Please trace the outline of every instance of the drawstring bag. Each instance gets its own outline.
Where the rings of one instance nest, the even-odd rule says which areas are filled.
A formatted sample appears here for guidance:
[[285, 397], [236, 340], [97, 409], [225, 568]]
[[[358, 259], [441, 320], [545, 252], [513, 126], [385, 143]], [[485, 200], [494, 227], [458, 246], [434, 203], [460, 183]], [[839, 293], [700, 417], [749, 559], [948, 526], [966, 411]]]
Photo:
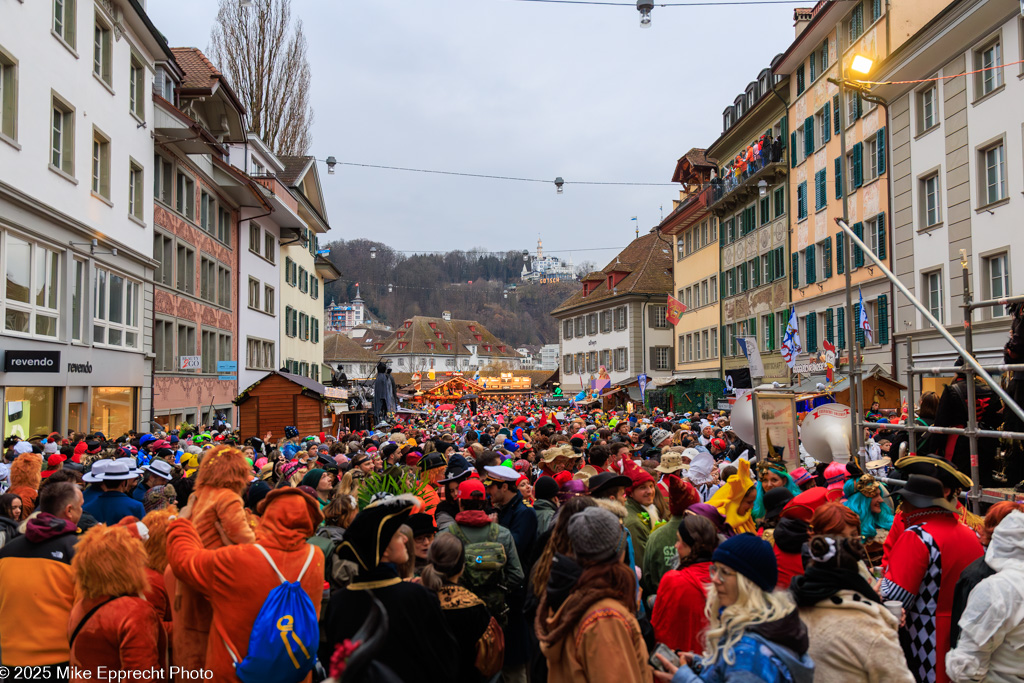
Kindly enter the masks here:
[[314, 668], [319, 642], [319, 628], [313, 603], [301, 586], [301, 581], [316, 552], [315, 546], [309, 545], [309, 554], [295, 582], [288, 582], [264, 548], [258, 544], [253, 544], [267, 560], [280, 580], [280, 584], [269, 592], [252, 627], [246, 658], [240, 660], [222, 632], [221, 636], [235, 666], [236, 675], [244, 683], [299, 683]]

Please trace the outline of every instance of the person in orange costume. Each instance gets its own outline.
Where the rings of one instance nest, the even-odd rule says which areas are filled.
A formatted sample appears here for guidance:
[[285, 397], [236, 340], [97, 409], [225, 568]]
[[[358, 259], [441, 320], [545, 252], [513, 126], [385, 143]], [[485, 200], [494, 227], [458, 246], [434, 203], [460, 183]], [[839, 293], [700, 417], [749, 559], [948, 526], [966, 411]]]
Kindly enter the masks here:
[[[195, 490], [188, 501], [194, 528], [204, 547], [210, 550], [230, 545], [251, 544], [256, 540], [245, 511], [241, 495], [247, 488], [251, 478], [251, 470], [241, 451], [223, 444], [205, 452], [197, 476]], [[206, 643], [209, 637], [212, 612], [207, 600], [189, 585], [178, 580], [171, 567], [165, 573], [165, 585], [168, 596], [173, 596], [171, 606], [172, 620], [180, 626], [172, 632], [172, 662], [183, 672], [201, 669], [207, 657]], [[176, 680], [185, 681], [184, 677], [179, 675]]]
[[94, 680], [102, 666], [110, 670], [142, 670], [161, 669], [165, 666], [166, 638], [155, 609], [142, 595], [148, 587], [145, 569], [146, 552], [137, 535], [127, 525], [110, 527], [99, 525], [89, 530], [78, 542], [72, 564], [78, 598], [71, 611], [67, 627], [69, 639], [74, 637], [70, 651], [71, 681]]
[[178, 513], [176, 506], [160, 510], [155, 510], [147, 514], [142, 521], [148, 532], [148, 537], [143, 541], [147, 553], [146, 574], [149, 581], [149, 587], [145, 594], [147, 599], [155, 608], [161, 621], [166, 635], [170, 639], [173, 633], [171, 604], [165, 583], [165, 574], [168, 564], [166, 548], [167, 527]]
[[[167, 545], [169, 565], [180, 579], [179, 585], [186, 584], [207, 598], [212, 609], [212, 622], [207, 641], [197, 644], [207, 652], [202, 667], [212, 673], [211, 679], [220, 683], [239, 682], [225, 640], [241, 660], [245, 658], [254, 623], [267, 595], [281, 583], [270, 564], [254, 544], [246, 544], [207, 549], [190, 518], [193, 512], [188, 505], [168, 528]], [[324, 584], [324, 557], [321, 551], [306, 542], [323, 519], [317, 500], [295, 488], [284, 488], [271, 491], [259, 506], [261, 521], [256, 531], [256, 542], [265, 549], [285, 578], [290, 581], [295, 581], [309, 557], [310, 549], [314, 552], [312, 560], [302, 577], [301, 586], [309, 596], [319, 618]], [[304, 681], [311, 681], [311, 673]], [[185, 629], [176, 628], [175, 633]]]
[[21, 519], [25, 520], [34, 511], [42, 476], [42, 455], [34, 453], [23, 453], [14, 460], [10, 467], [9, 477], [11, 486], [7, 492], [21, 497], [23, 505]]

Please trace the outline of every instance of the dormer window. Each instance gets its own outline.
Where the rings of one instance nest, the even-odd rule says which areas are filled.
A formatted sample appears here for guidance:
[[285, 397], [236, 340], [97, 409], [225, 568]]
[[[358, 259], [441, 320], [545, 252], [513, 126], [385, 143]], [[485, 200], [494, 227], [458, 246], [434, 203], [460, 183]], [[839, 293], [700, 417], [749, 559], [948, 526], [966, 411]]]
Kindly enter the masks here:
[[430, 322], [429, 324], [430, 328], [436, 330], [437, 328], [437, 323], [435, 322]]
[[486, 345], [484, 346], [485, 352], [491, 352], [492, 347], [490, 346], [492, 345]]
[[435, 334], [436, 338], [440, 339], [442, 336], [442, 332], [440, 331], [435, 331]]
[[474, 337], [476, 341], [482, 341], [482, 335], [480, 334], [474, 334]]
[[399, 350], [404, 350], [406, 347], [408, 343], [403, 341], [398, 343]]
[[499, 352], [504, 353], [506, 352], [506, 349], [507, 347], [503, 345], [499, 345], [498, 350], [499, 348]]
[[396, 337], [400, 339], [404, 337], [405, 333], [405, 331], [404, 330], [400, 330], [396, 332]]
[[426, 341], [428, 342], [425, 342], [428, 349], [433, 350], [435, 347], [435, 343], [430, 341]]
[[406, 329], [410, 329], [412, 325], [412, 321], [410, 320], [408, 320], [404, 322], [403, 325]]
[[476, 332], [476, 326], [474, 325], [469, 325], [468, 328], [470, 332]]
[[444, 349], [450, 351], [452, 348], [452, 344], [449, 342], [444, 342], [443, 345]]
[[378, 351], [382, 350], [384, 345], [383, 343], [376, 343], [374, 344], [374, 348], [377, 352]]

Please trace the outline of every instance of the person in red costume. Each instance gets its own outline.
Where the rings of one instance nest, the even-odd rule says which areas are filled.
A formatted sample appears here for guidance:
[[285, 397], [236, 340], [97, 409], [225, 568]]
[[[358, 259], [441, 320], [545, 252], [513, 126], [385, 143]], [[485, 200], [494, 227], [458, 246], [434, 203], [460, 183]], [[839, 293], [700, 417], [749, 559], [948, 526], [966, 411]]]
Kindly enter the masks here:
[[930, 683], [946, 683], [949, 679], [946, 672], [945, 658], [949, 648], [950, 619], [956, 584], [962, 571], [985, 552], [974, 532], [958, 520], [944, 496], [942, 484], [937, 478], [913, 473], [900, 493], [902, 499], [901, 510], [907, 527], [893, 546], [883, 579], [880, 594], [884, 600], [898, 600], [903, 604], [909, 640], [906, 650], [907, 660], [912, 674], [920, 681]]
[[714, 525], [707, 519], [691, 514], [684, 517], [677, 530], [678, 568], [666, 572], [659, 583], [651, 619], [657, 641], [666, 645], [675, 651], [700, 652], [703, 646], [701, 635], [707, 626], [707, 619], [704, 613], [707, 586], [711, 584], [709, 574], [711, 556], [718, 544], [718, 536]]

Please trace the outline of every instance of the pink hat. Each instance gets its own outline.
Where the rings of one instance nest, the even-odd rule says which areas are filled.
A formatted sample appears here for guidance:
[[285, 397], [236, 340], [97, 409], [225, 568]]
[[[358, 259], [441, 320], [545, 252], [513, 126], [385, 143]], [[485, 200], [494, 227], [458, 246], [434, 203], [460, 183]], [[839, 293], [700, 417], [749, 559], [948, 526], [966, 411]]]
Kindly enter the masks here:
[[845, 465], [837, 462], [832, 462], [825, 468], [826, 489], [831, 490], [842, 489], [845, 481], [849, 475]]
[[814, 477], [805, 468], [801, 467], [793, 470], [790, 474], [795, 484], [799, 486], [804, 483], [811, 481]]

